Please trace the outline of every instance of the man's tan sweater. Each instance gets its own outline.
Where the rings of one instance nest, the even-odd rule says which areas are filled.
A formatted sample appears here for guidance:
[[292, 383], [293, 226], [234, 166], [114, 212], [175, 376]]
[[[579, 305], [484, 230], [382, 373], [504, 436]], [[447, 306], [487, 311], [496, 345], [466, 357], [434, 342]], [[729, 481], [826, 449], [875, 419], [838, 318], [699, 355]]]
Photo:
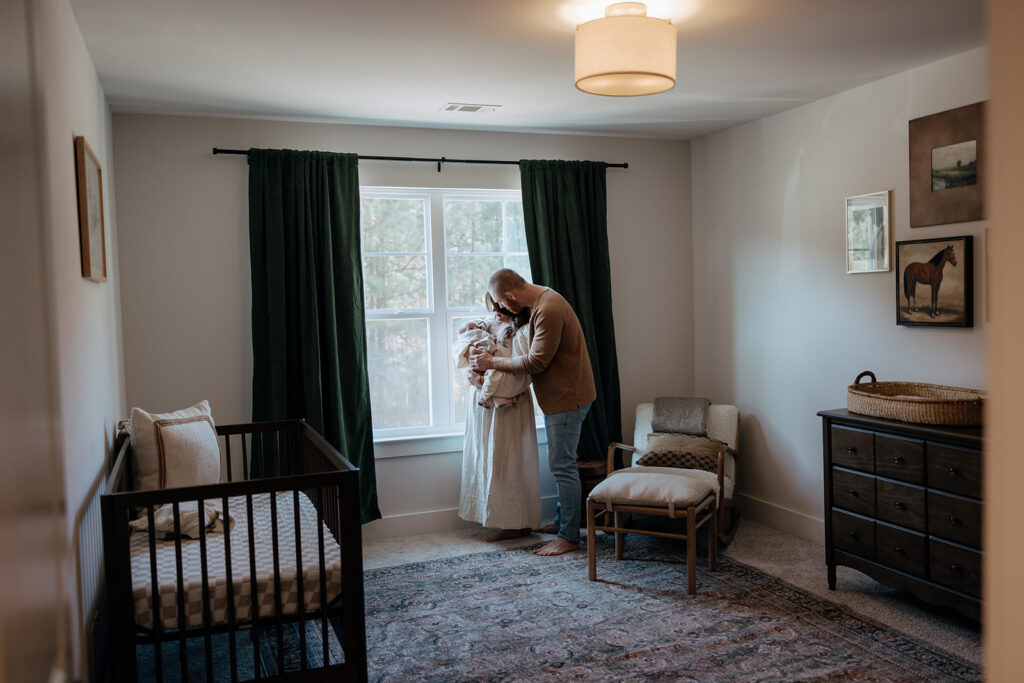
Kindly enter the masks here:
[[531, 375], [537, 400], [545, 415], [571, 411], [593, 402], [597, 397], [591, 364], [580, 322], [566, 299], [551, 289], [545, 288], [535, 301], [531, 311], [528, 333], [530, 344], [527, 355], [510, 358], [513, 372], [526, 372]]

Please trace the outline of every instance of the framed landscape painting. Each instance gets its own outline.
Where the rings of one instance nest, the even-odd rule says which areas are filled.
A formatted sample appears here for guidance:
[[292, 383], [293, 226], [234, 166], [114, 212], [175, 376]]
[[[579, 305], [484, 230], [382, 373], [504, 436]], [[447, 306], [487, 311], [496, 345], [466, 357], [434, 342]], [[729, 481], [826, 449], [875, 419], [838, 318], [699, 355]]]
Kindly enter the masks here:
[[911, 326], [934, 326], [973, 327], [973, 236], [955, 237], [896, 242], [895, 249], [896, 268], [897, 324]]
[[983, 135], [984, 103], [978, 103], [912, 120], [908, 124], [909, 144], [910, 191], [909, 202], [911, 228], [979, 220], [983, 219], [984, 165], [984, 140]]
[[82, 277], [99, 282], [104, 282], [107, 278], [105, 255], [105, 236], [103, 206], [102, 171], [98, 160], [83, 136], [76, 136], [74, 145], [76, 165], [78, 209], [82, 272]]
[[890, 270], [890, 190], [846, 198], [846, 259], [847, 273], [885, 272]]

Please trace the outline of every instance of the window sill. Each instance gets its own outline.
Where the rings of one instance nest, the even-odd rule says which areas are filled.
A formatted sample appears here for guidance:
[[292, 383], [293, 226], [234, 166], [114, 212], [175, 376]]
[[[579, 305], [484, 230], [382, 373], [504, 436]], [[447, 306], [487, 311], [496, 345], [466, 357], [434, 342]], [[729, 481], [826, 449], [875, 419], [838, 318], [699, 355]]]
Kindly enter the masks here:
[[[404, 457], [422, 455], [432, 455], [459, 452], [463, 451], [464, 432], [459, 431], [445, 433], [408, 436], [374, 438], [375, 460]], [[538, 444], [546, 444], [546, 434], [543, 424], [537, 426]]]

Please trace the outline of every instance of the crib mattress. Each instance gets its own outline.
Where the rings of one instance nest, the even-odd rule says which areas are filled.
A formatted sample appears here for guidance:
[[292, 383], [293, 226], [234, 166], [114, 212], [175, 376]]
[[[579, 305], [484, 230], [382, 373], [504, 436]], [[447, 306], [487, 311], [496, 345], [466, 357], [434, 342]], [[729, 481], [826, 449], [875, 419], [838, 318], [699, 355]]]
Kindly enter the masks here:
[[[236, 525], [227, 535], [230, 550], [233, 598], [236, 622], [253, 617], [253, 585], [255, 581], [256, 614], [261, 617], [274, 616], [277, 592], [273, 545], [271, 495], [276, 495], [279, 579], [282, 615], [297, 614], [300, 610], [298, 564], [296, 554], [296, 538], [301, 546], [302, 612], [321, 606], [321, 590], [317, 512], [307, 495], [299, 493], [299, 529], [296, 530], [293, 491], [252, 495], [252, 522], [255, 552], [255, 578], [251, 571], [249, 545], [249, 518], [245, 497], [229, 498], [229, 509]], [[203, 626], [203, 585], [200, 541], [196, 538], [181, 541], [184, 624], [179, 623], [178, 572], [174, 540], [157, 540], [156, 559], [160, 623], [163, 629]], [[148, 534], [136, 532], [130, 537], [131, 569], [136, 625], [154, 629], [151, 563]], [[228, 623], [228, 583], [224, 533], [206, 535], [207, 584], [209, 588], [210, 625]], [[325, 524], [323, 528], [326, 591], [328, 604], [341, 593], [341, 567], [340, 548]]]

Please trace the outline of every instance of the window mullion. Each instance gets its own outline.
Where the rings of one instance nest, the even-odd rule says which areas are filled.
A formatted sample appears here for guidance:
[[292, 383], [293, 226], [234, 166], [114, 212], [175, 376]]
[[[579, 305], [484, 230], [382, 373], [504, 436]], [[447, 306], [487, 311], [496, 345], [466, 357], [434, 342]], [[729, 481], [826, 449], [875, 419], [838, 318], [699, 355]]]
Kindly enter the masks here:
[[430, 262], [433, 306], [430, 321], [432, 397], [432, 424], [453, 424], [452, 403], [449, 361], [450, 351], [447, 329], [448, 324], [445, 249], [442, 192], [435, 191], [430, 193], [428, 212], [430, 225], [429, 236]]

